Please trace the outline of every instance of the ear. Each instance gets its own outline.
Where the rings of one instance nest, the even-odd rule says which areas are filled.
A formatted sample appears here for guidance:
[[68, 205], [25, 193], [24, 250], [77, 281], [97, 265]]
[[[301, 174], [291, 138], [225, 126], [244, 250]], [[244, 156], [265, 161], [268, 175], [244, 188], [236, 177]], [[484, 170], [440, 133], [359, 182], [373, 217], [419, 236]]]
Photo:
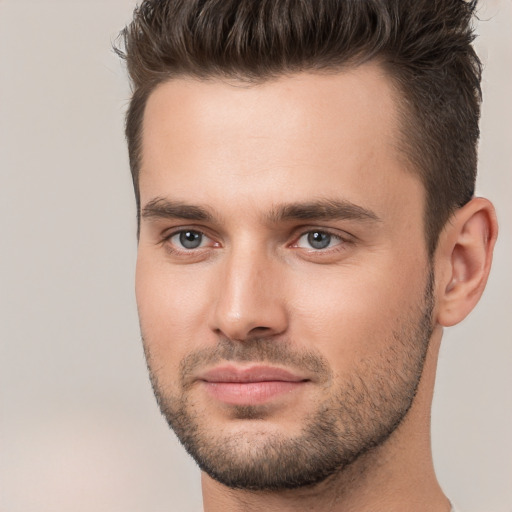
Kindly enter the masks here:
[[466, 317], [475, 306], [483, 293], [488, 277], [492, 261], [492, 255], [497, 236], [498, 228], [495, 210], [491, 202], [483, 198], [474, 198], [463, 207], [457, 210], [448, 221], [441, 234], [436, 252], [436, 262], [437, 320], [440, 325], [448, 327], [457, 324]]

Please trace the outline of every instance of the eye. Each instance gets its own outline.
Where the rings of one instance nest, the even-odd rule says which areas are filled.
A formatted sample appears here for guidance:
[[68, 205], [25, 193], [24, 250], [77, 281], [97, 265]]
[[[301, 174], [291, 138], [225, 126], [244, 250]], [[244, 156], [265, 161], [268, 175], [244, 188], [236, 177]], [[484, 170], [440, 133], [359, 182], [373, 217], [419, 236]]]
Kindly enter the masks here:
[[190, 250], [199, 248], [205, 245], [207, 238], [204, 234], [198, 231], [192, 230], [184, 230], [176, 233], [172, 235], [169, 239], [171, 243], [180, 249], [185, 249]]
[[324, 231], [317, 230], [313, 230], [303, 234], [297, 241], [296, 246], [301, 248], [310, 249], [321, 250], [336, 246], [342, 243], [342, 239], [337, 236]]

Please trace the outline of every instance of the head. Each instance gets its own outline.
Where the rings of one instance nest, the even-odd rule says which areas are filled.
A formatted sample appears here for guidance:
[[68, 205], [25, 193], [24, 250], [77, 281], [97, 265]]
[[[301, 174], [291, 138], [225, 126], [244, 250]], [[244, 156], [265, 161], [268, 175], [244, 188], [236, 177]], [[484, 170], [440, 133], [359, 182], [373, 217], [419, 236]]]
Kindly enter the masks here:
[[[308, 2], [184, 1], [144, 1], [124, 34], [126, 57], [134, 91], [127, 118], [127, 136], [139, 218], [139, 251], [137, 267], [137, 299], [146, 355], [152, 383], [162, 411], [184, 445], [210, 477], [232, 487], [259, 490], [294, 488], [321, 482], [385, 444], [401, 428], [416, 406], [416, 418], [426, 418], [431, 375], [424, 376], [425, 361], [435, 356], [441, 326], [456, 322], [469, 311], [482, 291], [490, 260], [477, 265], [478, 255], [491, 253], [494, 234], [488, 208], [473, 200], [478, 130], [480, 65], [470, 44], [472, 4], [459, 1], [328, 1]], [[474, 248], [480, 236], [485, 251]]]
[[476, 175], [479, 129], [481, 64], [471, 44], [474, 38], [471, 24], [476, 2], [460, 0], [438, 1], [420, 0], [348, 0], [335, 2], [319, 0], [314, 7], [306, 2], [202, 1], [144, 1], [135, 12], [133, 22], [123, 32], [126, 60], [133, 87], [133, 95], [127, 116], [126, 129], [131, 169], [138, 209], [140, 214], [139, 185], [143, 118], [147, 100], [158, 85], [179, 77], [235, 79], [250, 83], [259, 83], [303, 71], [326, 73], [340, 71], [373, 60], [379, 62], [397, 92], [401, 136], [397, 142], [425, 187], [425, 234], [430, 254], [435, 250], [439, 233], [452, 212], [469, 201], [473, 195]]

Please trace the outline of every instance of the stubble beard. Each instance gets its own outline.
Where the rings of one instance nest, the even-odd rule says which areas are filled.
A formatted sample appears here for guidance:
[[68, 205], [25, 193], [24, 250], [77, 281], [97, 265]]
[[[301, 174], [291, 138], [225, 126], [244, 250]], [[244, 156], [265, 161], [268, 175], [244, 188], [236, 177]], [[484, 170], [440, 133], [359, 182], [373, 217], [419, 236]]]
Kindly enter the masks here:
[[[180, 441], [202, 470], [212, 478], [231, 488], [258, 491], [274, 491], [311, 486], [341, 472], [362, 455], [383, 444], [402, 422], [413, 403], [420, 380], [432, 331], [433, 291], [434, 277], [430, 271], [422, 303], [398, 321], [384, 352], [370, 361], [360, 363], [347, 378], [338, 384], [336, 392], [313, 410], [297, 436], [291, 436], [283, 432], [252, 429], [248, 432], [244, 430], [224, 434], [215, 430], [208, 417], [191, 402], [187, 377], [196, 367], [224, 361], [270, 363], [293, 366], [314, 372], [322, 382], [329, 382], [333, 376], [328, 361], [316, 352], [295, 352], [288, 343], [265, 338], [247, 340], [243, 342], [220, 339], [217, 347], [192, 353], [181, 362], [180, 369], [181, 393], [172, 396], [160, 382], [146, 342], [144, 346], [151, 382], [160, 410]], [[256, 421], [265, 420], [266, 406], [238, 406], [232, 408], [232, 418], [237, 420]]]

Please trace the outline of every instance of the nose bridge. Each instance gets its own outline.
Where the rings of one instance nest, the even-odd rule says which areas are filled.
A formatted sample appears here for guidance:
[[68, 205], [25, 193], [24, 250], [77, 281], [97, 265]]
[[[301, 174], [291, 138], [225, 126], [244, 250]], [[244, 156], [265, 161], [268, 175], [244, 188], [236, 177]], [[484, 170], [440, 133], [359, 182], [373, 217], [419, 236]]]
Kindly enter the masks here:
[[214, 310], [213, 328], [231, 339], [242, 340], [257, 334], [268, 336], [280, 333], [286, 329], [287, 317], [283, 297], [279, 290], [280, 285], [278, 261], [269, 254], [264, 244], [249, 240], [244, 240], [233, 246], [227, 253], [222, 263], [222, 269], [219, 275], [218, 294]]

